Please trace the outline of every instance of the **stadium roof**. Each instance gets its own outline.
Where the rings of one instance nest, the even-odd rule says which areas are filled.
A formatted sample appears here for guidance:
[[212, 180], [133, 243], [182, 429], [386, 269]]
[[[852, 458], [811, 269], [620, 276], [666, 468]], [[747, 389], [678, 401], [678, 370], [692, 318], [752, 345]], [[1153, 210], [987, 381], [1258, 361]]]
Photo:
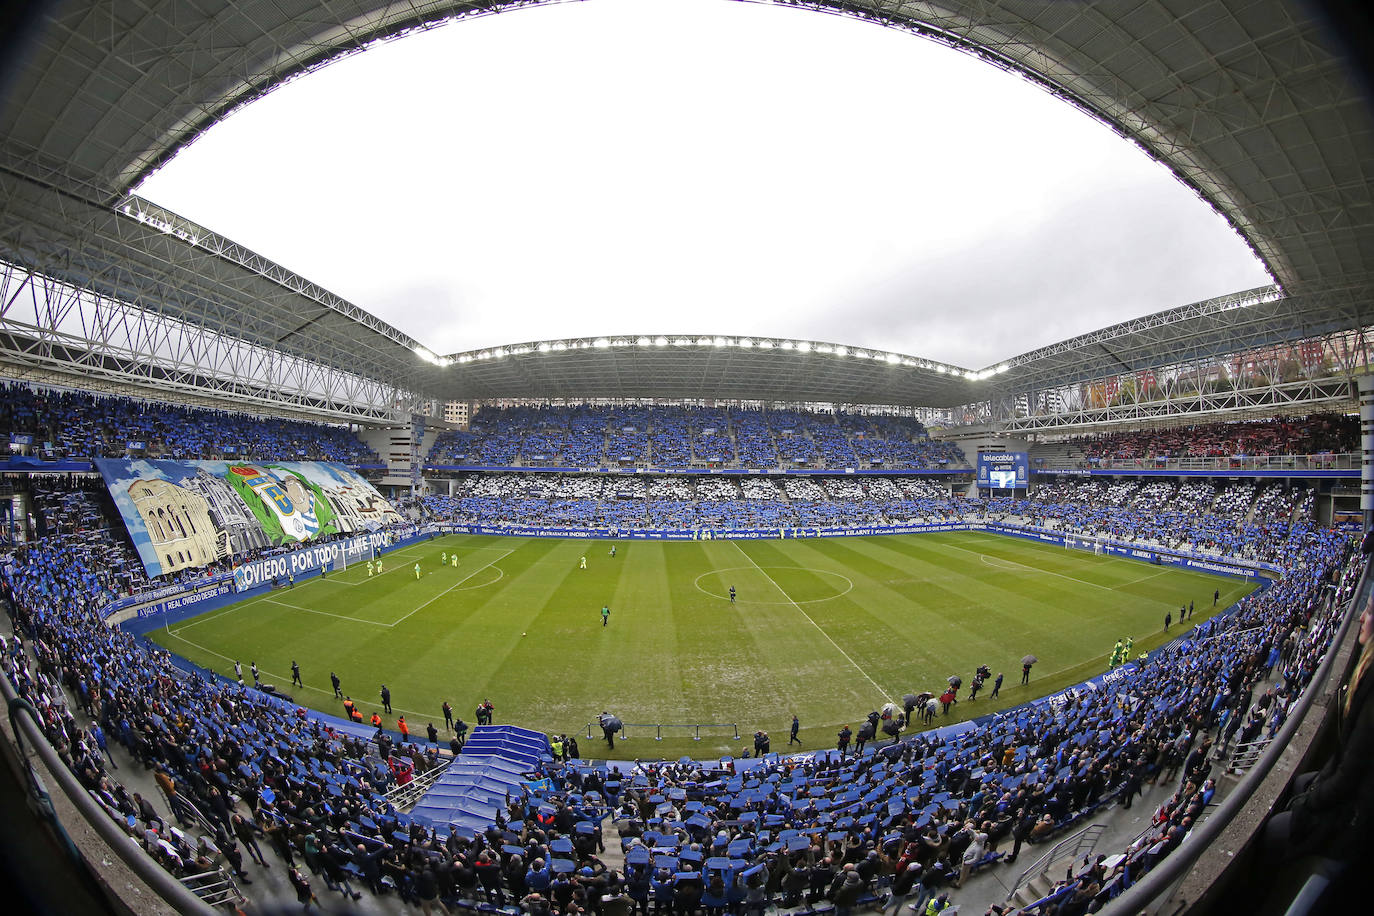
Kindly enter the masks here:
[[1007, 360], [969, 377], [931, 369], [924, 359], [899, 364], [822, 354], [799, 372], [783, 357], [799, 353], [755, 347], [638, 346], [559, 350], [441, 366], [420, 357], [421, 343], [256, 254], [128, 195], [140, 180], [224, 116], [287, 80], [379, 40], [461, 17], [546, 2], [323, 0], [97, 0], [83, 5], [61, 5], [35, 25], [32, 44], [0, 55], [19, 64], [8, 75], [7, 105], [0, 111], [0, 259], [222, 333], [439, 397], [656, 396], [781, 399], [950, 405], [985, 398], [990, 387], [1052, 384], [1169, 361], [1374, 323], [1374, 200], [1374, 117], [1351, 72], [1306, 4], [1284, 0], [1078, 4], [999, 0], [903, 3], [886, 0], [811, 0], [790, 4], [869, 18], [931, 37], [1024, 75], [1101, 120], [1163, 163], [1221, 213], [1260, 256], [1288, 298], [1241, 296], [1178, 308]]

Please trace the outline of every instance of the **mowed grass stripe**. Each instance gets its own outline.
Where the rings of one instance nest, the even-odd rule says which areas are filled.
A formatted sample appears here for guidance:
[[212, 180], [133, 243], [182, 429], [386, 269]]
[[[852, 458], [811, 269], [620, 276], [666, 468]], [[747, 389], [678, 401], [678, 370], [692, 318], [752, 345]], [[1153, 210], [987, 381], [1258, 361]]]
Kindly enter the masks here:
[[[618, 542], [615, 559], [604, 541], [458, 536], [415, 545], [405, 566], [389, 557], [386, 575], [368, 580], [362, 563], [339, 575], [361, 575], [355, 587], [314, 579], [268, 597], [319, 612], [297, 611], [258, 599], [149, 634], [170, 648], [226, 674], [232, 658], [258, 662], [266, 681], [288, 690], [291, 659], [299, 660], [307, 687], [292, 691], [305, 704], [338, 713], [327, 682], [330, 669], [339, 672], [344, 688], [370, 716], [383, 681], [418, 734], [447, 698], [469, 722], [475, 702], [490, 696], [500, 720], [580, 736], [596, 713], [609, 708], [630, 722], [736, 722], [745, 736], [760, 726], [781, 737], [792, 711], [801, 716], [806, 747], [831, 746], [838, 723], [855, 721], [878, 703], [873, 686], [835, 649], [839, 646], [892, 696], [940, 688], [950, 673], [969, 681], [978, 663], [1006, 673], [1001, 702], [960, 703], [957, 716], [980, 714], [1057, 689], [1102, 670], [1115, 638], [1130, 633], [1139, 652], [1161, 642], [1163, 612], [1195, 600], [1195, 624], [1211, 613], [1211, 590], [1221, 588], [1224, 607], [1252, 588], [1248, 583], [997, 536], [963, 532], [925, 535], [745, 542]], [[740, 744], [725, 740], [635, 742], [616, 750], [640, 756], [738, 752]], [[1041, 658], [1029, 687], [1019, 687], [1019, 658], [1030, 651]], [[439, 566], [440, 553], [457, 550], [460, 567]], [[388, 629], [324, 615], [399, 623]], [[599, 609], [611, 604], [610, 626], [601, 628]], [[740, 600], [732, 607], [725, 595], [733, 582]], [[411, 570], [417, 558], [424, 574], [417, 583]], [[473, 572], [498, 555], [488, 571]]]
[[[787, 601], [795, 612], [822, 636], [872, 687], [879, 704], [893, 698], [889, 690], [875, 680], [862, 662], [858, 660], [822, 625], [792, 597], [792, 591], [805, 591], [795, 585], [789, 590], [788, 585], [784, 585], [747, 550], [738, 542], [734, 542], [735, 547]], [[775, 551], [770, 542], [754, 542], [754, 553], [761, 553], [776, 560], [777, 572], [784, 574], [783, 578], [789, 585], [818, 577], [811, 575], [803, 568], [794, 567], [782, 562], [794, 555], [792, 551]], [[842, 617], [846, 629], [853, 629], [857, 615], [849, 614]], [[812, 581], [813, 587], [820, 584]]]
[[943, 688], [947, 676], [957, 673], [969, 680], [969, 674], [949, 667], [950, 657], [973, 656], [990, 660], [1006, 654], [1007, 646], [1042, 644], [1047, 638], [1055, 636], [1061, 623], [1052, 605], [1046, 605], [1046, 613], [1031, 613], [1022, 605], [1014, 614], [1003, 611], [1003, 601], [970, 601], [970, 594], [978, 592], [982, 584], [928, 559], [915, 559], [902, 552], [886, 550], [886, 539], [868, 539], [851, 545], [849, 538], [824, 542], [823, 550], [846, 563], [856, 572], [877, 565], [880, 576], [901, 572], [903, 563], [913, 574], [903, 577], [919, 582], [919, 593], [908, 603], [881, 601], [870, 605], [864, 611], [883, 626], [885, 638], [867, 639], [880, 660], [894, 658], [888, 647], [906, 642], [916, 650], [906, 659], [892, 665], [892, 682], [899, 686], [899, 694]]
[[[737, 689], [753, 695], [762, 706], [783, 709], [794, 703], [799, 691], [825, 692], [825, 703], [835, 716], [857, 705], [871, 706], [877, 698], [874, 687], [851, 665], [842, 677], [838, 666], [849, 664], [831, 641], [807, 617], [830, 599], [817, 600], [817, 595], [834, 595], [839, 589], [806, 570], [793, 568], [800, 565], [794, 556], [769, 557], [759, 543], [707, 542], [717, 569], [729, 569], [728, 582], [740, 582], [737, 603], [732, 607], [726, 598], [712, 598], [713, 605], [727, 611], [733, 625], [750, 639], [750, 670], [756, 673], [757, 685], [738, 677]], [[807, 604], [795, 605], [792, 593], [798, 593]], [[755, 551], [762, 555], [755, 565]]]

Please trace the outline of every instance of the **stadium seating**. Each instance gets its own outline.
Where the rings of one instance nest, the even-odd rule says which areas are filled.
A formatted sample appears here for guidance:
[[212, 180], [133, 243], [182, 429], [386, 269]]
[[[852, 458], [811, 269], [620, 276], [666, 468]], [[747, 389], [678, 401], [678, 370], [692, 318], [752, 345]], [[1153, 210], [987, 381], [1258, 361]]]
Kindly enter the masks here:
[[[1314, 525], [1310, 489], [1238, 482], [1061, 481], [1034, 488], [1029, 499], [963, 500], [928, 478], [585, 475], [530, 473], [461, 474], [456, 496], [428, 496], [416, 506], [430, 519], [506, 524], [722, 527], [792, 525], [866, 525], [918, 519], [1004, 519], [1066, 532], [1273, 562], [1294, 573], [1147, 661], [1123, 670], [1114, 689], [1024, 707], [940, 733], [919, 733], [867, 746], [861, 755], [647, 763], [631, 768], [577, 760], [540, 760], [481, 804], [492, 824], [469, 805], [450, 822], [400, 813], [384, 797], [398, 771], [383, 760], [404, 753], [414, 771], [442, 765], [438, 747], [402, 751], [362, 740], [342, 726], [299, 714], [292, 705], [234, 684], [179, 670], [162, 651], [102, 622], [99, 609], [123, 594], [168, 583], [145, 579], [95, 486], [64, 479], [30, 481], [40, 540], [9, 552], [0, 570], [22, 639], [4, 645], [5, 668], [23, 696], [38, 708], [78, 776], [137, 840], [168, 817], [143, 810], [106, 762], [86, 721], [95, 721], [128, 756], [164, 771], [180, 795], [215, 826], [218, 794], [239, 798], [232, 807], [301, 855], [312, 831], [323, 848], [314, 861], [332, 885], [345, 878], [409, 900], [433, 855], [461, 861], [475, 876], [481, 855], [500, 866], [494, 886], [445, 868], [438, 879], [442, 900], [467, 908], [494, 907], [574, 868], [600, 868], [593, 857], [606, 812], [615, 812], [627, 865], [618, 880], [627, 893], [652, 895], [662, 866], [675, 887], [703, 884], [703, 899], [808, 904], [809, 882], [798, 891], [786, 875], [816, 845], [838, 862], [896, 861], [913, 843], [931, 871], [951, 880], [974, 831], [989, 834], [984, 863], [1007, 851], [1019, 814], [1045, 823], [1035, 836], [1051, 836], [1120, 799], [1134, 780], [1172, 774], [1203, 735], [1243, 721], [1238, 738], [1274, 731], [1326, 649], [1340, 604], [1324, 586], [1335, 580], [1349, 596], [1349, 538]], [[654, 435], [695, 460], [713, 435], [684, 415], [635, 408], [609, 415], [541, 416], [517, 433], [493, 433], [474, 440], [490, 456], [536, 461], [555, 447], [585, 449], [613, 423], [655, 450]], [[1054, 903], [1093, 889], [1105, 899], [1166, 857], [1212, 795], [1211, 774], [1199, 769], [1193, 782], [1157, 811], [1150, 829], [1124, 853], [1124, 873], [1074, 878], [1046, 895]], [[737, 451], [741, 427], [752, 431], [750, 452], [802, 435], [823, 455], [859, 454], [892, 431], [884, 424], [758, 414], [729, 417]], [[1278, 646], [1284, 649], [1274, 693], [1251, 695], [1261, 664]], [[149, 844], [169, 871], [187, 873], [193, 849]], [[860, 900], [871, 900], [886, 882], [880, 871], [864, 875]], [[453, 774], [491, 781], [491, 763]], [[386, 881], [369, 879], [380, 856]], [[63, 704], [59, 678], [76, 702]]]
[[1357, 451], [1359, 441], [1359, 420], [1351, 415], [1316, 414], [1303, 417], [1200, 424], [1157, 430], [1138, 430], [1073, 438], [1067, 442], [1034, 450], [1031, 455], [1040, 457], [1074, 455], [1084, 465], [1110, 465], [1123, 462], [1151, 462], [1157, 459], [1202, 458], [1231, 458], [1269, 456], [1309, 456]]
[[954, 444], [934, 442], [919, 422], [909, 418], [711, 408], [665, 407], [621, 408], [584, 406], [487, 408], [475, 415], [467, 431], [443, 431], [435, 442], [425, 462], [432, 467], [597, 467], [627, 465], [674, 469], [701, 468], [842, 468], [931, 469], [968, 467], [961, 451]]
[[30, 437], [33, 454], [49, 458], [137, 457], [187, 459], [313, 460], [338, 462], [354, 466], [381, 464], [379, 456], [346, 428], [308, 422], [257, 416], [77, 391], [49, 389], [5, 381], [0, 389], [0, 435], [13, 444], [17, 437]]

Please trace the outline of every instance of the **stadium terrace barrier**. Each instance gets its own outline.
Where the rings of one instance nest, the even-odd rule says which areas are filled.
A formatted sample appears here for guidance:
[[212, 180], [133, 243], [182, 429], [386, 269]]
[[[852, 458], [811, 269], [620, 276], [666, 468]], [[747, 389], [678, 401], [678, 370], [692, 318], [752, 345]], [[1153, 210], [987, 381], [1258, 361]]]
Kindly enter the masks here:
[[44, 459], [34, 456], [24, 456], [14, 455], [0, 463], [0, 472], [25, 474], [30, 473], [40, 474], [63, 473], [90, 473], [94, 471], [94, 466], [90, 460], [82, 459]]
[[1153, 467], [1129, 467], [1121, 466], [1113, 468], [1083, 468], [1061, 469], [1032, 468], [1031, 476], [1054, 477], [1192, 477], [1210, 479], [1222, 477], [1229, 478], [1316, 478], [1359, 479], [1362, 472], [1358, 469], [1244, 469], [1208, 470], [1164, 469]]
[[[631, 738], [630, 729], [653, 730], [655, 740], [663, 740], [663, 729], [679, 729], [689, 733], [693, 740], [701, 740], [701, 729], [722, 729], [732, 731], [731, 740], [741, 740], [737, 723], [695, 723], [685, 724], [663, 723], [623, 723], [621, 730], [616, 736], [624, 740]], [[586, 727], [588, 740], [602, 735], [600, 723], [589, 722]]]
[[[1353, 471], [1358, 478], [1362, 460], [1361, 454], [1344, 452], [1306, 455], [1189, 457], [1173, 458], [1157, 457], [1086, 459], [1080, 458], [1032, 458], [1032, 471], [1054, 472], [1091, 470], [1124, 473], [1146, 470], [1178, 472], [1185, 471], [1207, 471], [1209, 476], [1218, 476], [1216, 472], [1238, 473], [1242, 472], [1303, 473], [1334, 471]], [[1348, 472], [1332, 476], [1351, 476]]]
[[[10, 720], [16, 743], [24, 758], [36, 755], [44, 769], [83, 820], [89, 824], [107, 849], [178, 913], [208, 916], [222, 912], [213, 908], [179, 881], [118, 826], [115, 821], [85, 788], [50, 744], [43, 722], [35, 709], [19, 697], [7, 675], [0, 671], [0, 693], [10, 712]], [[51, 804], [38, 777], [38, 771], [29, 763], [33, 783], [29, 788], [29, 801], [34, 809], [51, 811]], [[95, 850], [85, 849], [77, 853], [87, 860], [91, 871], [98, 873], [101, 869], [97, 861], [90, 861]], [[53, 812], [51, 817], [58, 830], [64, 830]]]
[[438, 526], [447, 533], [526, 537], [547, 537], [581, 539], [615, 539], [683, 541], [718, 540], [752, 540], [881, 535], [942, 531], [983, 530], [984, 524], [962, 522], [840, 528], [798, 527], [735, 529], [647, 529], [610, 527], [589, 528], [544, 527], [521, 525], [501, 526], [483, 525], [445, 524]]
[[968, 476], [974, 473], [973, 467], [903, 468], [734, 468], [678, 467], [674, 468], [642, 467], [528, 466], [454, 465], [426, 463], [426, 471], [502, 473], [531, 473], [548, 474], [552, 473], [650, 475], [683, 475], [700, 476], [721, 475], [780, 476], [814, 475], [827, 476], [845, 475], [864, 476]]

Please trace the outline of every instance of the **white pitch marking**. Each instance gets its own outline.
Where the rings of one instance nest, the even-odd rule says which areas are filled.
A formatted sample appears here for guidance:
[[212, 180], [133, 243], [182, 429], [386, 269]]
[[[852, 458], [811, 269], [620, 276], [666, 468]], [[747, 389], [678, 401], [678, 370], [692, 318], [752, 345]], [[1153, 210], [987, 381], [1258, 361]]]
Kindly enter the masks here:
[[809, 621], [855, 669], [873, 685], [885, 702], [891, 699], [879, 684], [841, 647], [826, 632], [766, 571], [743, 550], [738, 541], [730, 541], [761, 574], [772, 583], [775, 587], [799, 613]]
[[393, 628], [414, 614], [425, 608], [444, 595], [461, 585], [478, 572], [489, 567], [514, 552], [516, 548], [511, 548], [489, 562], [473, 569], [465, 576], [446, 589], [392, 623], [384, 626]]

